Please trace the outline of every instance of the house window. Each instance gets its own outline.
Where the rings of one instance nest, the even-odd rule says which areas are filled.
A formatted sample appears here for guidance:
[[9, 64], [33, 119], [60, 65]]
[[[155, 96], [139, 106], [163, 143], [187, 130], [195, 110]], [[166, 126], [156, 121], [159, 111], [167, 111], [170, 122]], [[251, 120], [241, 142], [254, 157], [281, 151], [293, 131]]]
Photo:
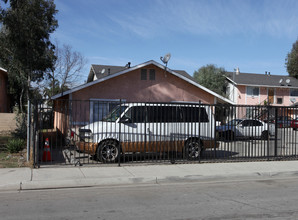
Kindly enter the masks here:
[[155, 80], [155, 69], [150, 69], [149, 76], [150, 81], [151, 80]]
[[250, 96], [259, 96], [259, 87], [247, 87], [247, 95]]
[[118, 105], [120, 104], [120, 101], [118, 100], [105, 100], [100, 99], [96, 100], [91, 100], [90, 103], [90, 123], [102, 120], [105, 116], [107, 116], [110, 111]]
[[298, 95], [298, 89], [290, 89], [290, 96], [294, 96], [297, 97]]
[[283, 98], [277, 98], [277, 104], [283, 104]]
[[147, 69], [141, 69], [141, 80], [147, 80]]

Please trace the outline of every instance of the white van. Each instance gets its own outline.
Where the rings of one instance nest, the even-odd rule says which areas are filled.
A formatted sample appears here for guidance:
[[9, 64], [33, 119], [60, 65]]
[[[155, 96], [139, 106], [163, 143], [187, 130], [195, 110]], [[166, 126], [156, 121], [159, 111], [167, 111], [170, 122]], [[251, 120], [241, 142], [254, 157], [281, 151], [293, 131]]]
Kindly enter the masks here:
[[118, 156], [119, 152], [123, 154], [128, 153], [163, 153], [176, 152], [183, 153], [187, 159], [195, 159], [200, 157], [201, 152], [207, 148], [213, 148], [218, 146], [215, 141], [214, 116], [210, 107], [196, 104], [156, 104], [135, 103], [131, 104], [123, 104], [117, 107], [106, 117], [103, 120], [89, 124], [79, 129], [79, 134], [80, 140], [77, 144], [78, 150], [94, 155], [100, 160], [104, 162], [114, 162]]

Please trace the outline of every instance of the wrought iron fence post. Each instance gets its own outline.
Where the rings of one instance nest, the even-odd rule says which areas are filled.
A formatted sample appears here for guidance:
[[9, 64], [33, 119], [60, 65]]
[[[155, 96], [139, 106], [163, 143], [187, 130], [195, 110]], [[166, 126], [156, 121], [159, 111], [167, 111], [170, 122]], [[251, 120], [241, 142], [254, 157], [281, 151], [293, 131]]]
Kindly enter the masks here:
[[[199, 129], [198, 127], [199, 133], [199, 142], [201, 151], [199, 153], [199, 157], [198, 155], [199, 161], [200, 164], [201, 160], [201, 154], [203, 145], [202, 147], [201, 144], [201, 119], [200, 121], [201, 117], [201, 109], [200, 111], [201, 107], [201, 101], [199, 101], [199, 117], [198, 115], [199, 121], [198, 119], [199, 123]], [[210, 111], [210, 108], [209, 109]]]
[[217, 105], [214, 105], [214, 126], [213, 124], [214, 130], [214, 155], [215, 159], [217, 159], [217, 155], [216, 148], [217, 144], [216, 129], [216, 111]]
[[268, 104], [267, 109], [267, 124], [268, 128], [267, 143], [267, 160], [271, 159], [270, 158], [270, 144], [269, 146], [270, 142], [270, 127], [269, 123], [270, 111], [270, 107]]
[[42, 125], [42, 119], [41, 121], [42, 117], [41, 104], [40, 102], [37, 102], [37, 120], [36, 118], [37, 122], [38, 126], [37, 125], [38, 129], [37, 144], [36, 151], [37, 149], [36, 154], [37, 155], [36, 160], [37, 160], [36, 163], [39, 169], [41, 162], [40, 164], [41, 160], [40, 154], [41, 142], [43, 141], [41, 137], [41, 132], [40, 132], [43, 126]]
[[36, 114], [37, 110], [37, 104], [36, 99], [34, 103], [33, 118], [33, 132], [32, 130], [33, 136], [33, 150], [32, 152], [33, 166], [35, 169], [36, 163], [36, 136], [37, 120]]
[[277, 148], [278, 132], [278, 125], [277, 121], [278, 117], [278, 109], [279, 108], [275, 107], [275, 120], [274, 118], [275, 124], [275, 136], [274, 151], [274, 156], [277, 157]]
[[31, 149], [30, 150], [31, 145], [30, 147], [31, 142], [30, 144], [31, 130], [31, 103], [29, 98], [27, 104], [28, 105], [27, 108], [27, 162], [29, 162], [30, 158], [30, 151]]
[[120, 156], [121, 150], [120, 152], [121, 144], [121, 113], [122, 105], [122, 101], [120, 98], [120, 105], [119, 120], [119, 128], [118, 133], [119, 131], [118, 136], [119, 136], [118, 151], [118, 156], [117, 154], [118, 165], [120, 168]]

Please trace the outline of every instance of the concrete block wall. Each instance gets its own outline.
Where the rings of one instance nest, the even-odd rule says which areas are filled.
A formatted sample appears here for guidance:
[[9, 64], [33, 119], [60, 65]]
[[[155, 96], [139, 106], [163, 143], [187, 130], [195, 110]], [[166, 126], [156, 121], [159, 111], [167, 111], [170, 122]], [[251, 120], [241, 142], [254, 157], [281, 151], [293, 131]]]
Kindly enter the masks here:
[[16, 122], [15, 118], [17, 116], [13, 113], [0, 113], [0, 132], [14, 131], [16, 128]]

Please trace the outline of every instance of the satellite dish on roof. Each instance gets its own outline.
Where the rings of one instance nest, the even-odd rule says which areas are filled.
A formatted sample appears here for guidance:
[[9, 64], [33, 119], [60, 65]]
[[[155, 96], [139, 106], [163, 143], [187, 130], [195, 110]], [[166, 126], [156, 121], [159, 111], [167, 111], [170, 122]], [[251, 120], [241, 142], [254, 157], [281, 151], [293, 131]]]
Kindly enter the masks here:
[[288, 85], [290, 83], [290, 79], [287, 79], [286, 82]]
[[239, 75], [240, 73], [239, 67], [238, 66], [235, 70], [236, 75]]
[[101, 72], [101, 74], [104, 74], [105, 73], [105, 69], [102, 69]]
[[169, 53], [167, 53], [164, 57], [160, 57], [161, 61], [165, 64], [166, 64], [167, 67], [167, 64], [171, 57], [171, 54]]
[[296, 101], [296, 99], [294, 98], [290, 98], [290, 101], [293, 103], [297, 102]]
[[283, 81], [283, 79], [280, 79], [279, 81], [280, 85]]

